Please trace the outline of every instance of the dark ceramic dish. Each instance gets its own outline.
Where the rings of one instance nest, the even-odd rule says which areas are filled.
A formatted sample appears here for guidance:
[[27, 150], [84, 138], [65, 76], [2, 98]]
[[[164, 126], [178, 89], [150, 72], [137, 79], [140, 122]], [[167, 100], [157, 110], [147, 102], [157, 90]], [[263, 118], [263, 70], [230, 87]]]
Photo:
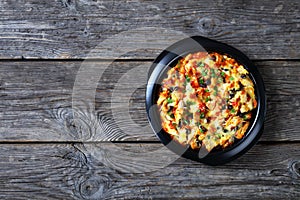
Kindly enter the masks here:
[[[257, 69], [251, 61], [240, 51], [228, 45], [206, 38], [199, 36], [194, 36], [182, 40], [169, 47], [160, 54], [153, 63], [149, 72], [148, 82], [146, 92], [146, 107], [149, 121], [155, 133], [164, 145], [166, 145], [169, 149], [186, 158], [211, 165], [218, 165], [226, 163], [240, 156], [250, 149], [258, 140], [262, 134], [266, 110], [266, 101], [264, 85], [263, 81]], [[252, 121], [244, 137], [240, 140], [236, 140], [231, 146], [224, 149], [215, 149], [203, 156], [199, 156], [199, 151], [184, 146], [172, 140], [168, 133], [163, 130], [161, 126], [161, 122], [158, 110], [156, 104], [162, 79], [165, 77], [169, 67], [174, 67], [179, 60], [189, 53], [200, 52], [198, 51], [216, 52], [228, 55], [236, 60], [247, 69], [255, 86], [255, 92], [257, 99], [257, 107], [253, 112]]]

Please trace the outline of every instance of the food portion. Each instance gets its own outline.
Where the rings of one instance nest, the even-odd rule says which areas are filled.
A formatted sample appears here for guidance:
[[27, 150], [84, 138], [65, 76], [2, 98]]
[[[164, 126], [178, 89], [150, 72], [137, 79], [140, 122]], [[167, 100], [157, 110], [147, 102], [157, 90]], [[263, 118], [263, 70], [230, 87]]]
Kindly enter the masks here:
[[175, 140], [184, 145], [189, 145], [193, 149], [198, 149], [203, 146], [209, 151], [216, 147], [220, 147], [224, 148], [232, 144], [234, 140], [243, 138], [250, 124], [253, 110], [257, 107], [257, 103], [253, 83], [249, 76], [248, 71], [234, 59], [226, 55], [222, 55], [218, 53], [197, 52], [197, 53], [190, 54], [178, 61], [177, 65], [170, 69], [167, 73], [167, 77], [163, 79], [157, 103], [159, 110], [163, 129]]

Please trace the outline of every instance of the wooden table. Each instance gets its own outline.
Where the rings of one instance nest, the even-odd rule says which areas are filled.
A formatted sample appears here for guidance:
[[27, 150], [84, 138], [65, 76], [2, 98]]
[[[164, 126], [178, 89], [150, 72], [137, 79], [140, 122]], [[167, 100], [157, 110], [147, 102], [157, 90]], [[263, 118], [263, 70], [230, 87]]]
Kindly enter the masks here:
[[[300, 199], [300, 106], [300, 86], [299, 81], [300, 67], [300, 2], [295, 0], [275, 1], [175, 1], [155, 2], [138, 0], [132, 1], [48, 0], [30, 0], [24, 1], [0, 0], [0, 55], [1, 61], [0, 97], [0, 199], [154, 199], [158, 198], [199, 199]], [[126, 73], [149, 66], [162, 49], [175, 42], [174, 31], [188, 35], [202, 35], [231, 45], [241, 50], [252, 59], [264, 78], [268, 102], [268, 108], [264, 133], [259, 142], [247, 154], [232, 162], [223, 166], [212, 167], [181, 158], [169, 161], [172, 155], [168, 153], [157, 156], [157, 160], [165, 159], [165, 166], [146, 170], [147, 166], [155, 166], [156, 158], [144, 160], [140, 157], [163, 147], [149, 128], [146, 116], [144, 103], [145, 82], [141, 84], [140, 79], [130, 79], [123, 88], [117, 85], [118, 81], [126, 80]], [[79, 88], [81, 92], [90, 91], [89, 84], [95, 86], [94, 93], [82, 99], [73, 89], [84, 82]], [[116, 100], [114, 93], [118, 87], [127, 91], [135, 90]], [[90, 100], [94, 100], [94, 107], [83, 109], [75, 104], [86, 105]], [[78, 82], [78, 74], [86, 73], [87, 78]], [[84, 65], [91, 66], [91, 71], [80, 72]], [[121, 37], [127, 46], [121, 45], [119, 40], [114, 40], [114, 36]], [[138, 77], [146, 78], [147, 71], [141, 70]], [[94, 120], [101, 123], [97, 129], [90, 123]], [[134, 49], [136, 44], [143, 44], [144, 49]], [[124, 110], [124, 101], [129, 107]]]

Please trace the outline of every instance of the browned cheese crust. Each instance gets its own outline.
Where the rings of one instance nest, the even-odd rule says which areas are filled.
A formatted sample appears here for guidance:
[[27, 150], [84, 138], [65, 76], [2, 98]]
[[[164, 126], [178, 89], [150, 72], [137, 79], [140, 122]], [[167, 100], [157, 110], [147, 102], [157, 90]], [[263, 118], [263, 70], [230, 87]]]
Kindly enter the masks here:
[[234, 142], [234, 138], [239, 139], [243, 138], [250, 124], [253, 110], [257, 107], [257, 103], [253, 83], [249, 76], [248, 71], [234, 59], [226, 55], [222, 55], [218, 53], [197, 52], [197, 53], [190, 54], [178, 61], [177, 65], [167, 72], [167, 77], [163, 79], [161, 88], [157, 102], [164, 131], [171, 135], [173, 139], [184, 145], [190, 145], [192, 149], [199, 149], [202, 145], [209, 151], [218, 146], [224, 148], [230, 145]]

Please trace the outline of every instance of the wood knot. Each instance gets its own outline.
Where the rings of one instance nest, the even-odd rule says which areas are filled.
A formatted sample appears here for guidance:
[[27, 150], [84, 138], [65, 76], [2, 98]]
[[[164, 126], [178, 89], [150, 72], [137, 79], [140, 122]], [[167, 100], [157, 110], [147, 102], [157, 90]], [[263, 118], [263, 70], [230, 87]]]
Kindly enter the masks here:
[[292, 177], [296, 178], [300, 178], [300, 162], [299, 160], [295, 160], [291, 162], [289, 168], [292, 175]]
[[65, 153], [62, 158], [65, 159], [73, 161], [75, 164], [76, 162], [76, 166], [79, 167], [87, 166], [88, 165], [88, 161], [87, 157], [78, 147], [74, 146], [73, 145], [74, 149], [74, 150], [70, 152]]
[[219, 27], [220, 21], [218, 19], [206, 17], [201, 18], [198, 22], [198, 27], [197, 27], [200, 32], [204, 34], [215, 34], [217, 31], [218, 25]]
[[93, 121], [92, 117], [89, 116], [89, 113], [86, 113], [82, 111], [73, 109], [71, 108], [58, 107], [58, 108], [53, 109], [50, 113], [55, 123], [58, 127], [54, 127], [52, 128], [57, 128], [69, 135], [74, 139], [79, 140], [87, 140], [91, 138], [94, 132], [92, 131], [95, 129], [93, 125]]
[[82, 182], [79, 186], [80, 194], [83, 199], [100, 199], [104, 197], [105, 195], [105, 194], [111, 186], [111, 181], [109, 177], [101, 175], [102, 176], [92, 177], [91, 177]]

